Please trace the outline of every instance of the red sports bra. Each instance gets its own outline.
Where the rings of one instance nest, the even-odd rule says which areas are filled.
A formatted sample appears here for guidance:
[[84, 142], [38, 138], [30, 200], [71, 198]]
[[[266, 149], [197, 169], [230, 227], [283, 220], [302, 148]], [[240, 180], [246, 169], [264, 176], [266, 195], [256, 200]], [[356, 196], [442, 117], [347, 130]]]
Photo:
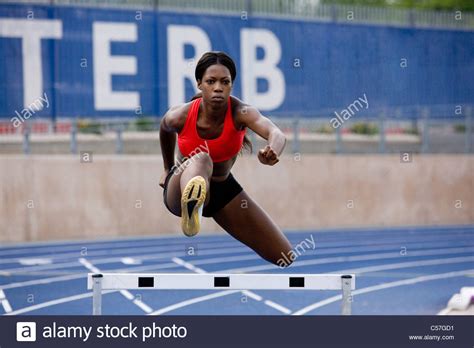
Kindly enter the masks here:
[[199, 136], [197, 129], [197, 119], [202, 98], [199, 98], [193, 101], [189, 110], [184, 127], [178, 135], [178, 146], [182, 155], [188, 158], [200, 152], [208, 152], [214, 163], [226, 161], [238, 154], [242, 146], [244, 137], [246, 130], [239, 131], [235, 129], [231, 108], [231, 98], [229, 97], [227, 110], [224, 122], [223, 130], [219, 137], [212, 139], [204, 139]]

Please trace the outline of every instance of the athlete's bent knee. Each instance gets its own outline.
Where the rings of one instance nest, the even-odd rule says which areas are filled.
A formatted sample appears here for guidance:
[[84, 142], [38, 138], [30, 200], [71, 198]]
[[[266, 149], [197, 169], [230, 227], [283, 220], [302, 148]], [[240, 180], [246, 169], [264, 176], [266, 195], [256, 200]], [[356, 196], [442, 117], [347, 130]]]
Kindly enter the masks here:
[[211, 162], [212, 164], [212, 160], [210, 156], [207, 152], [199, 152], [189, 158], [193, 160], [198, 160], [206, 162]]
[[213, 163], [212, 159], [208, 153], [204, 152], [200, 152], [189, 158], [190, 161], [193, 161], [198, 163], [212, 168], [213, 164]]

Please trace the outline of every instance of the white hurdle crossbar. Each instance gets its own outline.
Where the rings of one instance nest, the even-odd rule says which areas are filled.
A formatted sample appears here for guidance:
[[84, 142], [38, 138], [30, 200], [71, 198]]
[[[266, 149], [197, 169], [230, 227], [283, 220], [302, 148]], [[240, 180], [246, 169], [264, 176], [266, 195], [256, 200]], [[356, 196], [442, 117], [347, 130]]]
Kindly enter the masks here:
[[210, 290], [228, 289], [239, 290], [342, 290], [342, 315], [351, 315], [351, 291], [355, 289], [355, 275], [329, 274], [232, 274], [210, 273], [203, 274], [173, 273], [135, 274], [131, 273], [89, 273], [88, 278], [88, 290], [93, 289], [93, 315], [102, 315], [102, 290], [142, 290], [151, 289]]

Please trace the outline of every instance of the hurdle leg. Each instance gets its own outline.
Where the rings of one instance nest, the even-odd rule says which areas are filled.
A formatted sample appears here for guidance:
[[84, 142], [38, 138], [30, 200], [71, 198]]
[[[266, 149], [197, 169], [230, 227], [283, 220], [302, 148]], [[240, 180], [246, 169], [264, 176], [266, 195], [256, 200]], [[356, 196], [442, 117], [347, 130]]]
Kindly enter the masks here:
[[350, 275], [344, 275], [341, 277], [342, 287], [342, 315], [350, 315], [351, 313], [352, 298], [351, 294], [352, 282], [352, 276]]
[[101, 315], [102, 313], [102, 283], [103, 275], [101, 274], [95, 274], [92, 276], [93, 282], [93, 315]]

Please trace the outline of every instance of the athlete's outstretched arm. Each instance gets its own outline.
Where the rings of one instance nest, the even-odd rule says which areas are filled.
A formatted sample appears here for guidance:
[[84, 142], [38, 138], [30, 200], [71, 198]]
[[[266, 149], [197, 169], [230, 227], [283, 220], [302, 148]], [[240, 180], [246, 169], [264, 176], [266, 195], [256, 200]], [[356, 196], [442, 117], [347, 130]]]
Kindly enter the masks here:
[[283, 151], [286, 144], [286, 138], [282, 131], [270, 120], [259, 112], [256, 108], [249, 106], [244, 106], [241, 113], [242, 117], [241, 118], [245, 126], [252, 130], [259, 135], [268, 141], [268, 145], [263, 149], [258, 152], [258, 158], [263, 164], [272, 165], [276, 164], [279, 160], [278, 158]]
[[164, 172], [160, 180], [160, 186], [164, 187], [164, 181], [167, 175], [171, 169], [175, 162], [175, 151], [177, 136], [177, 134], [182, 126], [182, 121], [179, 112], [178, 108], [171, 108], [165, 115], [162, 119], [160, 123], [160, 131], [159, 136], [160, 140], [160, 144], [163, 160]]
[[160, 133], [159, 133], [161, 152], [162, 152], [163, 162], [165, 171], [169, 171], [174, 164], [174, 156], [176, 141], [176, 133], [167, 123], [167, 113], [162, 119], [160, 123]]

